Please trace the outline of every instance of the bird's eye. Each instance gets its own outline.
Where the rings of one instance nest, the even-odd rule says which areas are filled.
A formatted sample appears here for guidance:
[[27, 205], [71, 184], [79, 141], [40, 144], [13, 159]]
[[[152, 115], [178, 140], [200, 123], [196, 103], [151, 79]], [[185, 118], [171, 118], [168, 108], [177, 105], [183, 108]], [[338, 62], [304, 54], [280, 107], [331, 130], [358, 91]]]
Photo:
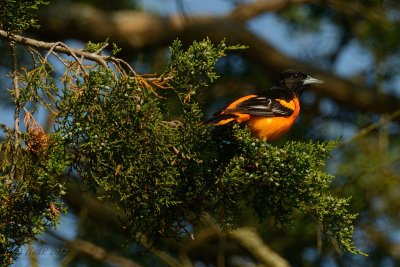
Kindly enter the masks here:
[[299, 79], [300, 77], [299, 73], [294, 73], [293, 76], [294, 79]]

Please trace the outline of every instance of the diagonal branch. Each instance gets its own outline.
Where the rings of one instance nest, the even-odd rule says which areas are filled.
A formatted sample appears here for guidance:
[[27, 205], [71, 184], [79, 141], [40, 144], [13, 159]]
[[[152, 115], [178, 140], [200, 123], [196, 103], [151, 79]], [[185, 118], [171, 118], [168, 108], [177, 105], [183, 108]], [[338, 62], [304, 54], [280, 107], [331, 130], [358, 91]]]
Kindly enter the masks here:
[[62, 53], [73, 57], [75, 61], [82, 65], [81, 59], [85, 59], [90, 60], [99, 64], [105, 68], [108, 68], [107, 62], [113, 63], [117, 68], [121, 66], [121, 64], [128, 68], [128, 69], [134, 76], [136, 73], [127, 63], [120, 59], [110, 56], [101, 55], [97, 52], [93, 53], [70, 47], [61, 42], [46, 42], [33, 39], [17, 35], [7, 33], [6, 31], [0, 30], [0, 38], [10, 41], [10, 44], [18, 44], [38, 49], [42, 49], [49, 50], [48, 54], [54, 51]]
[[288, 267], [290, 266], [286, 259], [283, 258], [278, 254], [266, 245], [260, 237], [253, 229], [245, 228], [241, 228], [237, 230], [230, 233], [230, 236], [237, 240], [241, 245], [245, 248], [257, 259], [265, 266], [270, 267]]
[[400, 109], [398, 109], [398, 110], [390, 114], [391, 115], [384, 116], [377, 122], [373, 123], [362, 129], [356, 134], [347, 140], [340, 142], [337, 147], [343, 146], [353, 142], [367, 135], [371, 132], [378, 129], [383, 126], [393, 121], [399, 117], [400, 117]]
[[16, 43], [30, 47], [33, 47], [39, 49], [53, 50], [59, 52], [75, 57], [77, 56], [81, 56], [87, 59], [94, 61], [107, 68], [108, 67], [106, 62], [109, 57], [107, 56], [103, 56], [92, 53], [86, 52], [78, 49], [70, 48], [60, 42], [52, 43], [37, 40], [17, 35], [9, 35], [6, 31], [0, 30], [0, 38], [8, 40], [11, 40]]
[[[72, 48], [61, 42], [47, 42], [12, 34], [7, 33], [6, 31], [0, 30], [0, 39], [5, 39], [10, 43], [10, 47], [15, 50], [15, 44], [19, 44], [31, 48], [49, 50], [42, 61], [46, 62], [49, 54], [54, 54], [59, 59], [62, 64], [66, 65], [61, 57], [55, 52], [59, 52], [73, 57], [73, 58], [79, 65], [84, 74], [87, 74], [82, 60], [85, 59], [96, 62], [105, 68], [110, 68], [107, 63], [112, 63], [118, 73], [125, 77], [129, 77], [132, 75], [137, 79], [138, 83], [151, 90], [157, 95], [153, 88], [166, 89], [170, 88], [168, 82], [172, 77], [155, 77], [155, 74], [139, 75], [135, 71], [127, 62], [119, 58], [109, 56], [101, 55], [99, 51], [92, 53], [83, 50]], [[14, 79], [15, 96], [19, 96], [18, 81], [18, 75], [17, 77], [14, 70], [12, 76]], [[115, 72], [113, 72], [114, 78], [118, 78]], [[13, 56], [15, 51], [11, 51]], [[16, 115], [17, 113], [18, 109], [16, 109]]]
[[20, 148], [20, 137], [21, 133], [19, 127], [21, 104], [20, 98], [19, 77], [18, 69], [17, 56], [16, 46], [15, 42], [10, 42], [9, 44], [11, 55], [12, 69], [11, 76], [13, 80], [13, 87], [12, 92], [14, 96], [14, 102], [15, 106], [14, 115], [14, 127], [12, 141], [13, 139], [12, 160], [12, 168], [10, 174], [11, 178], [17, 178], [17, 161]]
[[318, 1], [312, 0], [259, 0], [257, 1], [247, 2], [239, 5], [235, 7], [228, 16], [231, 19], [244, 22], [249, 20], [255, 17], [266, 13], [267, 12], [273, 12], [281, 10], [289, 6], [294, 5], [317, 2]]
[[[288, 68], [296, 68], [308, 72], [325, 81], [324, 85], [312, 87], [314, 91], [329, 97], [344, 105], [364, 111], [380, 113], [393, 113], [400, 104], [400, 99], [393, 95], [376, 92], [376, 88], [372, 88], [363, 84], [344, 79], [300, 61], [286, 56], [268, 42], [250, 31], [246, 26], [243, 20], [256, 16], [267, 10], [278, 11], [286, 7], [288, 3], [302, 4], [301, 0], [275, 1], [257, 1], [241, 5], [230, 14], [223, 16], [192, 15], [186, 22], [181, 15], [173, 15], [166, 17], [138, 11], [126, 11], [105, 12], [90, 6], [74, 5], [50, 8], [42, 17], [42, 27], [39, 33], [44, 38], [77, 38], [83, 40], [95, 40], [100, 41], [107, 38], [124, 46], [128, 49], [135, 49], [142, 50], [157, 46], [165, 46], [171, 43], [176, 37], [187, 43], [207, 37], [216, 42], [226, 39], [229, 44], [240, 44], [247, 45], [251, 48], [241, 52], [244, 57], [259, 67], [269, 75], [274, 76], [282, 70]], [[303, 1], [304, 3], [312, 1]]]
[[[126, 214], [122, 210], [117, 208], [110, 203], [105, 203], [101, 202], [93, 196], [88, 193], [84, 193], [80, 188], [72, 183], [67, 183], [68, 188], [67, 193], [63, 198], [68, 204], [77, 210], [84, 208], [88, 210], [88, 216], [97, 222], [110, 228], [119, 231], [123, 234], [125, 234], [122, 222], [126, 220]], [[149, 250], [156, 257], [169, 266], [174, 267], [182, 266], [177, 260], [167, 253], [158, 249], [150, 244], [145, 236], [140, 233], [137, 233], [137, 238], [143, 246]]]
[[142, 267], [139, 264], [127, 258], [123, 257], [111, 252], [109, 252], [103, 248], [88, 241], [80, 239], [68, 240], [62, 237], [54, 232], [49, 232], [50, 235], [65, 244], [69, 248], [85, 255], [99, 262], [104, 262], [111, 263], [114, 265], [124, 267]]

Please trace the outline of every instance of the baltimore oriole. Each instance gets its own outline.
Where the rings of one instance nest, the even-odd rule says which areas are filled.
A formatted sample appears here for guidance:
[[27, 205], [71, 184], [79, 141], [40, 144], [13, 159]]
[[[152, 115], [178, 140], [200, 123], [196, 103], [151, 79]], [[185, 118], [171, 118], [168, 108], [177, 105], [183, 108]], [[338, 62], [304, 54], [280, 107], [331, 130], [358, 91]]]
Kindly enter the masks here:
[[275, 83], [270, 89], [259, 95], [253, 94], [242, 97], [232, 103], [225, 108], [215, 114], [207, 123], [217, 126], [224, 125], [234, 121], [240, 123], [245, 123], [255, 137], [269, 141], [275, 140], [283, 135], [291, 128], [299, 114], [300, 110], [299, 96], [308, 85], [314, 83], [322, 83], [323, 81], [314, 78], [299, 71], [293, 70], [287, 70], [279, 74]]

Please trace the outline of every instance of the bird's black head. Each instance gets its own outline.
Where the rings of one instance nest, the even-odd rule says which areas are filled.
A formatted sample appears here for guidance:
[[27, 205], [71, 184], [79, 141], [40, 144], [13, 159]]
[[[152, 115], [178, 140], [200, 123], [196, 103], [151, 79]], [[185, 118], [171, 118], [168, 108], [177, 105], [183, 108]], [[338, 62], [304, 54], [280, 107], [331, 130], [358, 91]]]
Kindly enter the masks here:
[[291, 93], [295, 93], [299, 96], [305, 88], [310, 84], [315, 83], [322, 83], [323, 81], [314, 78], [302, 72], [295, 70], [290, 69], [284, 71], [280, 73], [276, 81], [276, 86], [278, 86], [283, 89], [288, 91]]

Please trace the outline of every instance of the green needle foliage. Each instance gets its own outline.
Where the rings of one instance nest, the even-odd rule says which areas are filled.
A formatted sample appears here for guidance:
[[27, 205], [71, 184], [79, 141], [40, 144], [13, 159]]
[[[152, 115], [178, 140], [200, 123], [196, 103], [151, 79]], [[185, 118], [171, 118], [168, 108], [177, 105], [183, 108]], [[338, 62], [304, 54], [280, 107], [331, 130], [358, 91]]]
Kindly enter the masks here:
[[[203, 124], [204, 116], [193, 95], [218, 77], [214, 68], [216, 61], [228, 50], [242, 48], [237, 46], [229, 47], [223, 42], [215, 46], [208, 40], [193, 43], [185, 52], [178, 40], [171, 47], [170, 62], [159, 78], [147, 79], [140, 76], [115, 78], [112, 70], [101, 68], [91, 69], [88, 75], [76, 80], [75, 85], [67, 82], [56, 104], [59, 110], [57, 134], [62, 136], [64, 148], [72, 163], [70, 175], [81, 180], [102, 199], [112, 201], [127, 213], [127, 218], [124, 223], [131, 238], [137, 238], [140, 232], [155, 242], [161, 238], [182, 236], [190, 226], [197, 226], [205, 213], [209, 214], [226, 229], [237, 227], [238, 216], [242, 210], [252, 210], [260, 220], [273, 219], [289, 226], [295, 211], [311, 214], [321, 221], [327, 238], [334, 237], [343, 250], [359, 254], [352, 241], [354, 215], [347, 212], [348, 199], [334, 197], [329, 192], [328, 187], [332, 177], [324, 171], [324, 161], [335, 146], [335, 142], [288, 142], [282, 147], [277, 147], [251, 137], [247, 129], [238, 126], [213, 128]], [[166, 88], [180, 99], [181, 117], [177, 120], [172, 120], [164, 100], [157, 92]]]
[[40, 5], [48, 4], [48, 2], [41, 0], [0, 0], [0, 29], [13, 33], [20, 32], [26, 30], [31, 26], [37, 27], [36, 11], [37, 11]]
[[25, 134], [24, 140], [38, 149], [20, 149], [18, 156], [14, 156], [9, 153], [13, 151], [10, 146], [10, 141], [11, 133], [7, 132], [7, 139], [1, 146], [2, 159], [0, 170], [0, 265], [5, 266], [9, 265], [19, 255], [21, 246], [34, 239], [47, 228], [55, 227], [59, 220], [61, 211], [63, 211], [62, 204], [59, 198], [65, 193], [64, 183], [60, 182], [60, 176], [69, 164], [60, 141], [58, 134], [53, 134], [44, 139], [35, 134]]
[[[226, 46], [224, 42], [214, 46], [209, 40], [194, 43], [185, 51], [178, 40], [170, 48], [170, 60], [160, 76], [128, 76], [114, 58], [116, 69], [106, 68], [99, 64], [82, 66], [73, 60], [63, 62], [67, 69], [61, 78], [64, 85], [55, 99], [57, 84], [52, 77], [53, 69], [39, 53], [34, 55], [35, 64], [32, 70], [18, 69], [20, 95], [16, 98], [11, 89], [11, 97], [17, 106], [16, 113], [24, 111], [26, 131], [13, 131], [1, 123], [5, 139], [1, 144], [0, 195], [0, 265], [8, 265], [18, 256], [21, 246], [34, 239], [45, 230], [56, 225], [63, 209], [59, 199], [64, 194], [65, 180], [61, 177], [67, 171], [72, 178], [80, 180], [101, 199], [113, 202], [127, 214], [123, 221], [129, 242], [144, 235], [155, 244], [161, 239], [168, 237], [184, 237], [191, 228], [201, 225], [204, 214], [211, 215], [226, 231], [240, 226], [241, 213], [250, 211], [261, 220], [274, 220], [290, 227], [296, 212], [311, 214], [322, 223], [327, 241], [334, 237], [344, 251], [359, 253], [352, 240], [354, 215], [347, 212], [349, 200], [331, 196], [328, 186], [333, 177], [324, 172], [324, 161], [335, 146], [335, 142], [287, 142], [282, 148], [251, 137], [247, 129], [239, 126], [212, 127], [203, 123], [204, 116], [195, 96], [199, 90], [203, 90], [218, 77], [214, 64], [226, 51], [243, 48], [239, 46]], [[33, 117], [39, 106], [50, 109], [53, 98], [58, 109], [57, 128], [53, 134], [46, 134]], [[180, 115], [177, 120], [170, 115], [165, 95], [175, 95], [179, 102]], [[90, 44], [90, 49], [97, 52], [104, 44]]]

